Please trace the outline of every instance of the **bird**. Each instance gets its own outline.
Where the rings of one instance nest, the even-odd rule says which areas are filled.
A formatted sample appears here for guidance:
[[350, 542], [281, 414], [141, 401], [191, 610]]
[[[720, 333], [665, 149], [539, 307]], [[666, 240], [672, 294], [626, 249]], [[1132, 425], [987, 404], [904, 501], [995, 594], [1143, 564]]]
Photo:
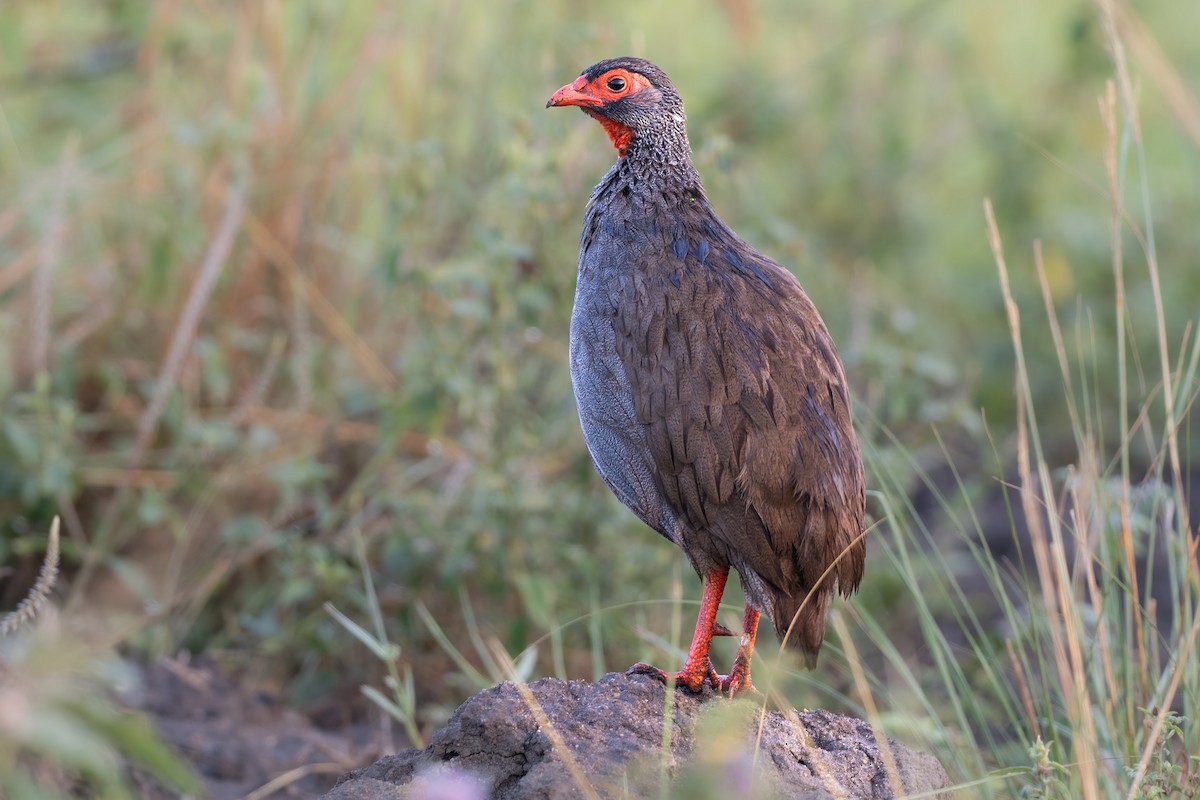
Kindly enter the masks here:
[[[679, 547], [704, 583], [700, 609], [684, 668], [674, 674], [640, 662], [629, 669], [698, 694], [708, 686], [727, 697], [756, 691], [749, 672], [761, 614], [766, 614], [786, 646], [801, 653], [811, 669], [822, 645], [831, 597], [854, 592], [862, 580], [866, 552], [864, 467], [852, 422], [850, 389], [835, 344], [817, 309], [792, 273], [742, 240], [712, 209], [692, 159], [683, 100], [666, 73], [646, 59], [622, 57], [599, 61], [552, 95], [546, 107], [577, 107], [600, 123], [617, 151], [617, 161], [595, 188], [585, 209], [569, 338], [570, 373], [584, 440], [595, 467], [606, 485], [640, 520]], [[730, 569], [738, 573], [746, 598], [738, 647], [729, 673], [718, 674], [709, 653], [713, 637], [736, 635], [716, 619]]]

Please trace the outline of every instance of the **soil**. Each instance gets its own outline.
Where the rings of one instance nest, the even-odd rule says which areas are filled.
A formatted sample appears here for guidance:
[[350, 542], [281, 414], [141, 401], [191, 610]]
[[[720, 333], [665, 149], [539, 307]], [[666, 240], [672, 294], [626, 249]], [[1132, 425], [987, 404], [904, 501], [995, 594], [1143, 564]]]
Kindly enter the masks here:
[[[123, 702], [147, 715], [166, 740], [174, 746], [193, 767], [204, 783], [206, 799], [224, 800], [301, 797], [317, 797], [331, 789], [340, 775], [373, 762], [381, 753], [379, 732], [360, 724], [335, 730], [323, 729], [270, 694], [241, 686], [210, 664], [166, 659], [141, 667], [141, 686]], [[140, 796], [149, 800], [165, 800], [176, 796], [144, 776], [136, 776]]]

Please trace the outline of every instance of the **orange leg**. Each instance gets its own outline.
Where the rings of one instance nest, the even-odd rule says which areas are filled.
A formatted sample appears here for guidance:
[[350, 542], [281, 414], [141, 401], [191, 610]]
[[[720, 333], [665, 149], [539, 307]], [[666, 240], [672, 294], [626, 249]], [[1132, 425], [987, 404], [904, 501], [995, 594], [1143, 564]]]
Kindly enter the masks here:
[[760, 612], [747, 603], [744, 611], [742, 635], [732, 668], [728, 676], [721, 676], [720, 681], [721, 691], [731, 696], [748, 691], [756, 691], [750, 679], [750, 667], [760, 616]]
[[[721, 687], [722, 680], [713, 667], [709, 654], [711, 642], [714, 635], [730, 635], [729, 631], [715, 622], [717, 613], [728, 575], [728, 567], [711, 569], [705, 580], [701, 606], [688, 655], [683, 670], [674, 676], [674, 683], [694, 693], [699, 693], [706, 682], [716, 689]], [[645, 674], [669, 682], [669, 677], [664, 671], [649, 665], [639, 663], [628, 669], [627, 674]], [[749, 655], [746, 660], [746, 682], [748, 682], [748, 669]], [[739, 647], [739, 659], [743, 651]], [[757, 614], [754, 621], [757, 626]]]

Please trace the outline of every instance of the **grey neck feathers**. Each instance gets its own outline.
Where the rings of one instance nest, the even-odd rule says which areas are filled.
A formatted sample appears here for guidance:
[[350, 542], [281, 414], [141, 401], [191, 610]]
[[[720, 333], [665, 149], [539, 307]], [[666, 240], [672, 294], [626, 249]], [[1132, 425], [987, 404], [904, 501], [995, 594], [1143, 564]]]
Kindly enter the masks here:
[[663, 192], [701, 190], [701, 178], [692, 163], [690, 145], [686, 129], [686, 118], [680, 108], [655, 121], [652, 125], [639, 128], [633, 137], [626, 155], [618, 164], [618, 171], [640, 185], [636, 187], [647, 191]]

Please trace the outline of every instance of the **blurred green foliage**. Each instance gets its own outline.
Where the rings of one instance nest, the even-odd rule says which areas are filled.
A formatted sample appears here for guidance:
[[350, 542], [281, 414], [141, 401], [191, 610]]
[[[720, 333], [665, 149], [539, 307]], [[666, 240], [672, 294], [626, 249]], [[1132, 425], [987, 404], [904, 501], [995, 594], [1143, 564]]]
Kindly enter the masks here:
[[[420, 599], [469, 655], [464, 607], [512, 653], [543, 637], [537, 670], [583, 677], [600, 668], [663, 655], [648, 632], [666, 631], [680, 556], [622, 509], [593, 474], [576, 422], [565, 359], [582, 206], [615, 155], [594, 122], [543, 106], [549, 94], [595, 60], [623, 53], [647, 56], [669, 71], [687, 101], [693, 147], [713, 205], [742, 236], [796, 271], [834, 332], [857, 393], [861, 434], [884, 471], [912, 456], [927, 467], [943, 458], [932, 428], [971, 451], [984, 448], [980, 408], [1002, 460], [1013, 454], [1013, 354], [980, 204], [993, 198], [1022, 307], [1042, 306], [1028, 244], [1043, 241], [1048, 285], [1105, 437], [1120, 439], [1104, 129], [1097, 103], [1114, 73], [1097, 7], [1074, 0], [1004, 4], [938, 2], [799, 4], [778, 0], [707, 2], [685, 15], [672, 3], [263, 2], [156, 3], [16, 0], [0, 16], [0, 375], [0, 554], [13, 570], [1, 593], [14, 604], [37, 571], [41, 535], [56, 512], [67, 518], [69, 609], [95, 609], [140, 631], [129, 643], [147, 655], [185, 646], [274, 677], [310, 708], [337, 687], [381, 676], [321, 607], [329, 601], [356, 619], [370, 613], [353, 550], [361, 533], [391, 639], [401, 642], [431, 724], [467, 690], [417, 610]], [[1162, 72], [1134, 60], [1146, 170], [1129, 161], [1132, 129], [1124, 129], [1120, 155], [1126, 206], [1166, 266], [1166, 341], [1178, 344], [1196, 313], [1200, 151], [1179, 122]], [[1032, 385], [1050, 450], [1071, 446], [1057, 361], [1044, 321], [1025, 330]], [[1195, 88], [1200, 3], [1138, 6], [1166, 61]], [[223, 214], [242, 191], [249, 205], [193, 333], [179, 323]], [[1142, 240], [1123, 238], [1129, 320], [1155, 320]], [[1132, 339], [1130, 415], [1155, 394], [1156, 339]], [[862, 603], [894, 610], [899, 581], [874, 562]], [[182, 364], [165, 362], [173, 337], [184, 341]], [[166, 403], [157, 411], [152, 398], [165, 380]]]

